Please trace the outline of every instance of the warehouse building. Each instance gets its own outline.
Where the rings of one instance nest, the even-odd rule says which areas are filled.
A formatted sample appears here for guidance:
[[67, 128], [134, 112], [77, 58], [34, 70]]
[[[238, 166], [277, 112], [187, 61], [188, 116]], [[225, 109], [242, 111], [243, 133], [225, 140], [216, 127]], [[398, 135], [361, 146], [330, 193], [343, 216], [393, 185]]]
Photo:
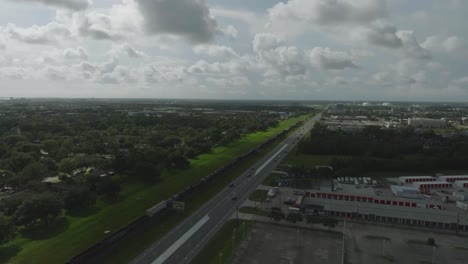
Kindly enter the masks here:
[[421, 194], [419, 189], [413, 186], [405, 186], [391, 185], [390, 188], [394, 196], [395, 195], [397, 197], [407, 198], [411, 198], [416, 199], [421, 198]]
[[468, 201], [468, 193], [464, 192], [453, 192], [453, 196], [452, 194], [454, 200], [459, 201]]
[[468, 188], [468, 180], [463, 180], [461, 181], [456, 181], [454, 182], [454, 186], [460, 188]]
[[315, 208], [323, 208], [321, 213], [328, 216], [335, 216], [367, 221], [409, 225], [434, 228], [445, 230], [451, 230], [468, 231], [468, 214], [460, 214], [456, 211], [438, 210], [428, 210], [421, 208], [395, 207], [390, 207], [378, 204], [368, 204], [354, 203], [347, 201], [326, 200], [311, 198], [306, 198], [304, 202], [304, 206], [315, 206]]
[[436, 178], [435, 178], [431, 176], [400, 176], [399, 179], [400, 183], [404, 183], [403, 184], [407, 183], [420, 182], [425, 182], [436, 181]]
[[437, 178], [441, 181], [453, 182], [458, 181], [468, 181], [468, 175], [449, 175], [445, 176], [440, 176]]
[[434, 181], [432, 182], [415, 182], [414, 181], [413, 186], [417, 188], [422, 192], [427, 192], [434, 189], [444, 189], [453, 188], [453, 183], [449, 182], [441, 181]]
[[370, 203], [383, 205], [388, 206], [410, 207], [427, 208], [431, 208], [444, 209], [442, 204], [432, 201], [418, 201], [410, 200], [402, 198], [395, 197], [369, 196], [339, 193], [334, 192], [314, 191], [305, 192], [305, 197], [308, 197], [321, 199], [332, 200], [347, 201], [361, 203]]

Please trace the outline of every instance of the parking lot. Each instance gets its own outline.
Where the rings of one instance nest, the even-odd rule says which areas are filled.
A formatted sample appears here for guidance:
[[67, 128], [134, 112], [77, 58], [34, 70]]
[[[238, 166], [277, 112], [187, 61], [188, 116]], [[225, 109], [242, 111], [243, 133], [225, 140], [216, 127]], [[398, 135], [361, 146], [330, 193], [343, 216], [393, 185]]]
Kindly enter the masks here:
[[265, 263], [286, 264], [304, 264], [312, 263], [317, 264], [340, 263], [341, 257], [340, 251], [342, 238], [341, 234], [318, 230], [310, 230], [300, 229], [269, 224], [255, 223], [250, 230], [246, 239], [242, 242], [231, 263], [238, 264], [261, 264]]
[[[346, 225], [347, 263], [352, 264], [399, 263], [405, 264], [426, 263], [442, 263], [459, 264], [468, 263], [468, 238], [447, 234], [433, 233], [422, 230], [395, 228], [384, 226], [348, 223]], [[427, 244], [428, 237], [434, 238], [436, 244], [435, 248]]]

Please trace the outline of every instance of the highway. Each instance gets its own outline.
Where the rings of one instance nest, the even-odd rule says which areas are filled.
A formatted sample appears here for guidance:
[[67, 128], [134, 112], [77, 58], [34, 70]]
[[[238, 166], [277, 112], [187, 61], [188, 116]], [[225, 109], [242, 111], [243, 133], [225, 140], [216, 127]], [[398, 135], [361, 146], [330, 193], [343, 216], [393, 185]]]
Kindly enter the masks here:
[[[280, 143], [260, 160], [236, 179], [231, 187], [226, 187], [186, 219], [134, 259], [131, 263], [138, 264], [180, 264], [189, 263], [236, 211], [236, 210], [248, 196], [274, 169], [286, 155], [295, 145], [313, 126], [315, 122], [321, 118], [320, 114], [315, 116], [307, 122], [293, 134]], [[232, 197], [236, 197], [235, 201]]]

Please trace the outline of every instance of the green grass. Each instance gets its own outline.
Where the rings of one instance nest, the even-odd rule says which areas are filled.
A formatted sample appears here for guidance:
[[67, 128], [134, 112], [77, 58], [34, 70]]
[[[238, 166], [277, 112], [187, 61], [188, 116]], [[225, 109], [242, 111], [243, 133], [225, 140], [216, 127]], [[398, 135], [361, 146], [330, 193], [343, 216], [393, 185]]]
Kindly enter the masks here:
[[295, 149], [289, 153], [289, 155], [283, 160], [282, 164], [286, 165], [290, 165], [294, 167], [298, 167], [308, 169], [315, 169], [316, 166], [320, 166], [329, 165], [333, 159], [334, 158], [342, 158], [347, 156], [320, 155], [309, 155], [300, 153]]
[[[211, 153], [201, 155], [191, 161], [191, 168], [187, 170], [163, 173], [161, 182], [151, 186], [139, 183], [130, 183], [123, 186], [121, 195], [122, 199], [117, 202], [98, 200], [97, 206], [99, 210], [94, 214], [86, 217], [66, 216], [68, 226], [67, 230], [51, 238], [38, 240], [24, 237], [20, 237], [8, 243], [3, 247], [16, 246], [20, 248], [17, 255], [10, 259], [10, 263], [63, 263], [109, 235], [103, 232], [107, 230], [114, 232], [145, 213], [146, 209], [180, 191], [189, 185], [195, 183], [210, 172], [228, 163], [234, 158], [241, 155], [299, 121], [308, 118], [309, 116], [296, 117], [283, 121], [276, 127], [263, 132], [259, 132], [247, 135], [235, 142], [215, 148]], [[173, 219], [183, 219], [184, 215], [176, 214]], [[160, 229], [165, 232], [170, 226]]]
[[244, 207], [239, 208], [239, 212], [248, 214], [252, 214], [262, 216], [270, 216], [271, 214], [265, 211], [260, 210], [254, 207], [246, 206]]
[[[233, 253], [239, 246], [242, 241], [248, 232], [250, 226], [250, 222], [241, 220], [239, 223], [239, 229], [236, 236], [235, 228], [236, 230], [236, 220], [230, 220], [224, 225], [192, 261], [191, 263], [196, 264], [210, 264], [227, 263]], [[220, 259], [220, 254], [222, 254], [221, 257], [221, 262]], [[234, 237], [234, 244], [233, 241], [233, 235]], [[242, 226], [245, 224], [245, 227]]]
[[268, 190], [256, 190], [250, 194], [248, 199], [252, 201], [256, 201], [263, 202], [267, 197]]

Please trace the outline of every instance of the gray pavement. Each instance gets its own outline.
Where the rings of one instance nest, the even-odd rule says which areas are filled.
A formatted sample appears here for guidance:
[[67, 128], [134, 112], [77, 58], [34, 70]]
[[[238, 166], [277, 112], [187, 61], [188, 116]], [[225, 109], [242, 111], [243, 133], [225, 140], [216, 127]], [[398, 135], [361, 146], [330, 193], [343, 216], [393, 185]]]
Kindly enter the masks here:
[[[321, 115], [316, 115], [301, 128], [280, 143], [270, 152], [254, 165], [239, 176], [234, 182], [234, 187], [227, 187], [221, 191], [185, 220], [146, 250], [131, 262], [141, 264], [151, 263], [180, 264], [189, 263], [196, 255], [207, 243], [227, 220], [233, 215], [236, 210], [268, 175], [273, 171], [280, 162], [286, 155], [282, 155], [285, 151], [289, 151], [294, 147], [298, 140], [298, 138], [302, 138], [312, 127], [316, 121], [320, 119]], [[238, 198], [235, 200], [231, 199], [234, 197]], [[273, 161], [276, 157], [277, 162]]]

